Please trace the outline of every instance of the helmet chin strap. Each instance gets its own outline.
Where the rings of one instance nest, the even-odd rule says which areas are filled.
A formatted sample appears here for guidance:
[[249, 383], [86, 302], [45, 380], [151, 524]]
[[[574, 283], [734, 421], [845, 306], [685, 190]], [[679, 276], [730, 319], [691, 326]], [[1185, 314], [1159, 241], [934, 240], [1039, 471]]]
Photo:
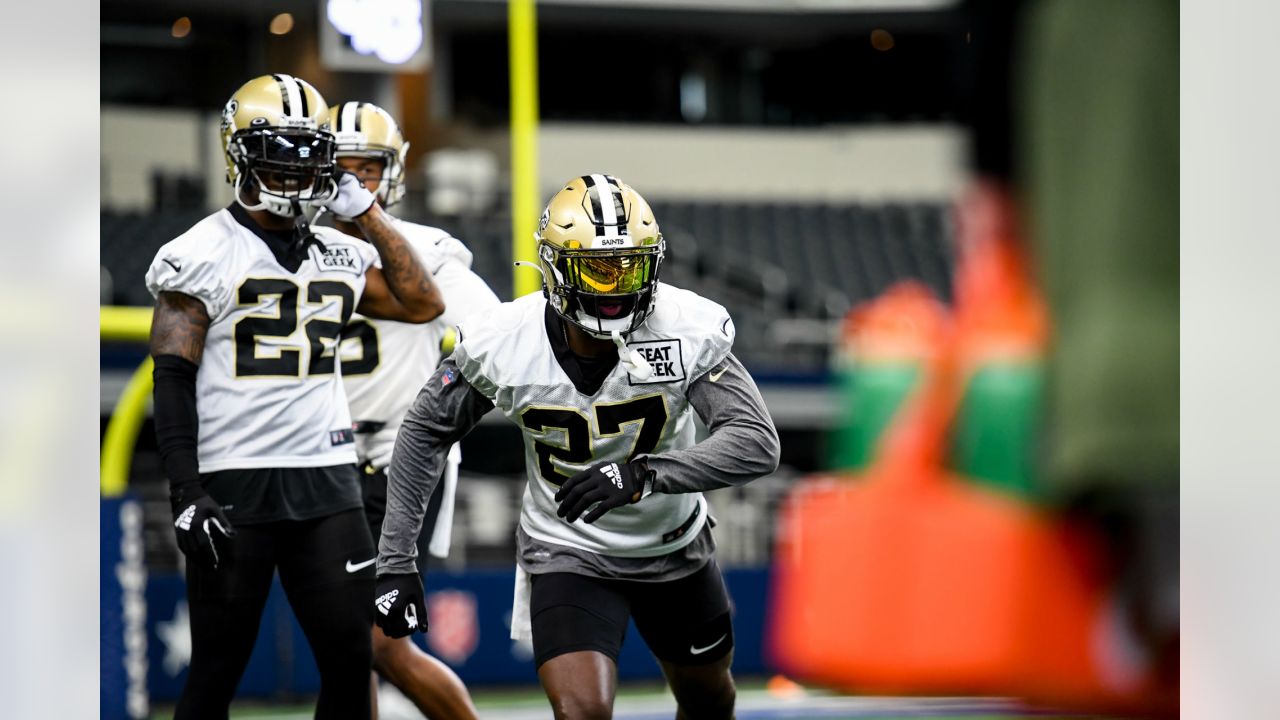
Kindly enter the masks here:
[[518, 260], [513, 262], [513, 266], [518, 267], [524, 266], [525, 267], [529, 267], [537, 271], [545, 278], [545, 272], [541, 266], [535, 263], [530, 262], [528, 261]]
[[610, 337], [617, 347], [620, 362], [624, 365], [629, 375], [636, 380], [642, 382], [648, 380], [652, 375], [653, 371], [651, 366], [638, 351], [627, 347], [625, 340], [618, 330], [613, 330]]
[[322, 253], [327, 253], [327, 248], [311, 228], [298, 200], [290, 197], [289, 202], [295, 217], [294, 222], [294, 239], [304, 252], [310, 244], [314, 243]]

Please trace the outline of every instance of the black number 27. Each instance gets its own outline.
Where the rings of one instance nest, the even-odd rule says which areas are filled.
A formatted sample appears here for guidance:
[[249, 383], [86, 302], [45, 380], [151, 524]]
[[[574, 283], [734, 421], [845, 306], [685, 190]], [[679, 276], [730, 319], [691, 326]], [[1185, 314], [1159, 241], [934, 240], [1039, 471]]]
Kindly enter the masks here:
[[[300, 375], [301, 353], [300, 348], [279, 348], [274, 355], [260, 355], [259, 337], [284, 338], [293, 334], [298, 324], [299, 286], [290, 280], [279, 278], [249, 278], [237, 290], [237, 302], [241, 305], [257, 305], [264, 297], [278, 296], [276, 315], [249, 315], [235, 322], [233, 332], [235, 351], [235, 377], [272, 376], [296, 377]], [[306, 287], [306, 302], [310, 305], [323, 304], [327, 298], [339, 298], [341, 320], [312, 318], [303, 325], [310, 347], [307, 375], [332, 374], [335, 370], [335, 347], [341, 331], [354, 310], [354, 291], [350, 285], [335, 281], [312, 281]]]
[[[580, 410], [560, 407], [530, 407], [521, 414], [521, 421], [525, 427], [536, 432], [557, 429], [565, 432], [565, 444], [559, 445], [540, 440], [534, 440], [540, 478], [554, 485], [560, 485], [569, 477], [555, 468], [552, 458], [571, 464], [584, 465], [592, 460], [593, 453], [590, 423], [587, 415]], [[625, 461], [630, 462], [640, 455], [650, 453], [656, 448], [668, 417], [665, 401], [661, 395], [648, 395], [617, 404], [601, 404], [592, 407], [601, 438], [621, 435], [625, 424], [640, 423], [634, 446]]]

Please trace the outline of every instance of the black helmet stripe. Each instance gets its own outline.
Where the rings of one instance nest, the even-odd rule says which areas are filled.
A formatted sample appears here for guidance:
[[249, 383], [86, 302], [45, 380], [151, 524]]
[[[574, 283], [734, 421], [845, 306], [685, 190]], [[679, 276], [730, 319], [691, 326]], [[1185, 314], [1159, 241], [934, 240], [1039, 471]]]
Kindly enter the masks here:
[[610, 175], [602, 176], [608, 181], [611, 193], [616, 192], [614, 195], [619, 220], [618, 227], [620, 234], [629, 234], [629, 219], [623, 198], [621, 189], [622, 185], [616, 178]]
[[587, 193], [592, 203], [593, 221], [596, 226], [596, 235], [604, 235], [608, 229], [625, 235], [627, 231], [625, 222], [619, 222], [622, 215], [619, 211], [622, 206], [620, 193], [615, 182], [610, 182], [605, 175], [596, 174], [581, 176], [587, 187]]
[[592, 221], [596, 228], [596, 235], [602, 234], [601, 218], [602, 212], [598, 192], [595, 192], [595, 180], [593, 176], [589, 175], [580, 176], [584, 182], [586, 187], [586, 194], [591, 204], [590, 212]]
[[301, 103], [301, 116], [306, 117], [310, 116], [308, 93], [307, 92], [308, 84], [302, 81], [295, 80], [295, 83], [298, 87]]
[[277, 81], [281, 95], [283, 114], [287, 117], [296, 117], [301, 110], [301, 116], [306, 117], [306, 96], [298, 81], [288, 74], [276, 74], [272, 77]]

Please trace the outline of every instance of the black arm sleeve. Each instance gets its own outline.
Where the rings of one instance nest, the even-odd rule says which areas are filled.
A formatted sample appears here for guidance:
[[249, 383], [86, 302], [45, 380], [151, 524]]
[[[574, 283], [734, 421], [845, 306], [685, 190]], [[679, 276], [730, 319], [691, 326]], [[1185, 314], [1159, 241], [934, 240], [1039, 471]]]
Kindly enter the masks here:
[[196, 381], [198, 365], [177, 355], [165, 354], [155, 357], [153, 374], [155, 429], [163, 468], [170, 482], [171, 499], [176, 503], [188, 499], [183, 496], [192, 489], [199, 489], [199, 469], [197, 456], [198, 422], [196, 403]]
[[467, 434], [495, 404], [472, 386], [461, 374], [450, 356], [441, 365], [426, 383], [407, 412], [398, 433], [388, 473], [387, 503], [377, 565], [378, 575], [416, 573], [416, 547], [428, 501], [443, 472], [449, 447]]

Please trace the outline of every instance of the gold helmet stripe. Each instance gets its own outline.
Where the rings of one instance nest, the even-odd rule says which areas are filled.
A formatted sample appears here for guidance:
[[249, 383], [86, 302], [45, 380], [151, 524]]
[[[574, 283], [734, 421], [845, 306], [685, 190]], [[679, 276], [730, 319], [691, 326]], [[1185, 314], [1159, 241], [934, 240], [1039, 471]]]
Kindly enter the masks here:
[[273, 75], [280, 87], [284, 115], [288, 117], [309, 117], [307, 98], [305, 91], [300, 87], [300, 83], [290, 75], [284, 74]]

